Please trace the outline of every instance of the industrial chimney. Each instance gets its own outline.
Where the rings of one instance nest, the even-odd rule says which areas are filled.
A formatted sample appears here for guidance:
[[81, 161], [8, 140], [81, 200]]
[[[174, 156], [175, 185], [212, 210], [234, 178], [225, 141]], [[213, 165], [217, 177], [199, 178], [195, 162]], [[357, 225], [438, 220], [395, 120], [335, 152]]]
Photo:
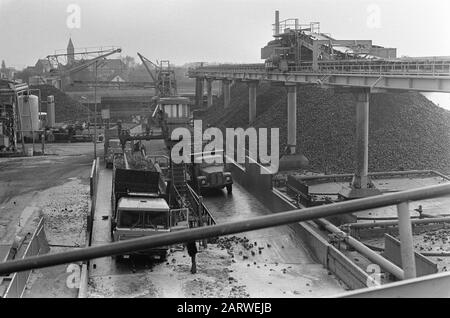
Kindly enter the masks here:
[[279, 11], [277, 9], [275, 12], [275, 29], [274, 31], [276, 36], [279, 35], [280, 31], [279, 15]]

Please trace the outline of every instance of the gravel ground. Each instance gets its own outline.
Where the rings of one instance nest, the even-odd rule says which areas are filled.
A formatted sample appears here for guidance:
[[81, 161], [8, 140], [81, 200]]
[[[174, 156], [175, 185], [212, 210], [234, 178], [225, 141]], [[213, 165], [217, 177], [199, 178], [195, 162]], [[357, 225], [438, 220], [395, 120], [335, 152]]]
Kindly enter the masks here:
[[[429, 231], [429, 232], [414, 236], [414, 243], [416, 251], [425, 253], [429, 252], [440, 253], [446, 253], [450, 255], [450, 229], [443, 229], [435, 231]], [[440, 272], [446, 271], [450, 270], [450, 257], [443, 256], [439, 257], [427, 257], [437, 264]]]
[[[448, 254], [448, 256], [425, 256], [433, 262], [437, 264], [439, 272], [450, 271], [450, 229], [439, 229], [441, 230], [429, 231], [419, 234], [413, 236], [414, 242], [415, 251], [421, 253], [439, 253]], [[377, 247], [384, 248], [384, 238], [375, 238], [371, 239], [363, 240], [363, 242]], [[398, 239], [400, 237], [394, 236]]]
[[261, 261], [260, 249], [256, 246], [250, 247], [251, 243], [236, 237], [220, 239], [216, 244], [208, 244], [206, 249], [200, 248], [197, 257], [197, 274], [190, 274], [191, 261], [186, 251], [181, 248], [173, 249], [168, 256], [166, 261], [153, 263], [143, 260], [124, 260], [118, 267], [125, 274], [90, 277], [89, 292], [90, 297], [98, 298], [103, 297], [145, 297], [218, 298], [236, 298], [269, 297], [273, 298], [292, 297], [311, 297], [330, 296], [343, 292], [343, 287], [338, 285], [331, 274], [325, 281], [319, 274], [323, 270], [322, 265], [273, 263]]
[[73, 180], [59, 187], [49, 189], [41, 194], [38, 204], [43, 210], [45, 218], [45, 228], [47, 237], [49, 244], [73, 246], [85, 246], [86, 242], [86, 219], [88, 214], [89, 204], [89, 186], [77, 179]]
[[[66, 251], [86, 244], [86, 221], [89, 204], [89, 185], [77, 178], [73, 178], [72, 180], [58, 187], [51, 188], [40, 193], [38, 198], [35, 203], [42, 208], [45, 219], [45, 230], [47, 239], [51, 247], [50, 253]], [[77, 289], [71, 289], [67, 287], [66, 281], [69, 274], [66, 271], [67, 265], [62, 265], [33, 271], [29, 278], [24, 297], [77, 297]]]

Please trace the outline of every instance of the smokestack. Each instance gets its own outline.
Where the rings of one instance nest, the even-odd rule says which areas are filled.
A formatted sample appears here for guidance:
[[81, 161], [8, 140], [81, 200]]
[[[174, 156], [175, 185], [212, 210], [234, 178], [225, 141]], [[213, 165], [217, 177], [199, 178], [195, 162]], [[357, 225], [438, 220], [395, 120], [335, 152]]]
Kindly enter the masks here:
[[279, 11], [277, 9], [275, 12], [275, 35], [279, 35], [280, 31], [279, 15]]

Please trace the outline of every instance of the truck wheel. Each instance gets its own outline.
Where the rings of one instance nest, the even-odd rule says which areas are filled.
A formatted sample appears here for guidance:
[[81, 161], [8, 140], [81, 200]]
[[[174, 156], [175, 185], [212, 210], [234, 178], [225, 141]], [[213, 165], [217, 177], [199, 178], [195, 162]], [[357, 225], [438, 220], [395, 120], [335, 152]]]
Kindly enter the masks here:
[[229, 194], [233, 193], [232, 192], [232, 185], [227, 185], [226, 187], [228, 195]]

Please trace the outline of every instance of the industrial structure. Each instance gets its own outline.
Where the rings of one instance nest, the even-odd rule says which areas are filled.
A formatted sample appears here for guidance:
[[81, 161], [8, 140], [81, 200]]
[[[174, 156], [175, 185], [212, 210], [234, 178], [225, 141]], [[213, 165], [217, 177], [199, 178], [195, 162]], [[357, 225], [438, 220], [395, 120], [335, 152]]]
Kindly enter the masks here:
[[[319, 22], [306, 25], [299, 24], [298, 19], [279, 20], [279, 12], [275, 11], [274, 40], [269, 42], [261, 51], [261, 57], [266, 62], [261, 64], [253, 64], [205, 66], [189, 70], [189, 76], [196, 79], [198, 86], [202, 86], [205, 80], [207, 84], [207, 100], [212, 101], [211, 83], [218, 80], [222, 82], [224, 106], [226, 109], [230, 104], [230, 85], [233, 80], [247, 82], [249, 87], [249, 118], [250, 124], [256, 117], [256, 88], [261, 81], [285, 85], [287, 92], [288, 123], [287, 132], [288, 155], [297, 154], [297, 85], [314, 84], [337, 91], [351, 91], [357, 100], [356, 113], [356, 129], [357, 133], [355, 161], [356, 165], [351, 190], [341, 194], [345, 197], [353, 199], [379, 194], [378, 190], [374, 188], [368, 176], [369, 112], [370, 94], [391, 91], [450, 92], [450, 57], [412, 58], [396, 58], [396, 49], [374, 46], [371, 41], [349, 40], [337, 40], [321, 32]], [[298, 153], [295, 161], [300, 162], [300, 166], [306, 165], [307, 160]], [[197, 91], [203, 96], [203, 90]]]
[[[47, 101], [41, 101], [40, 89], [30, 89], [27, 84], [6, 80], [0, 80], [0, 156], [14, 156], [20, 153], [24, 155], [27, 151], [25, 144], [26, 141], [31, 141], [33, 145], [28, 152], [35, 153], [35, 141], [44, 140], [43, 134], [45, 126], [54, 125], [55, 119], [55, 105], [53, 96], [48, 96]], [[47, 104], [47, 112], [45, 118], [42, 116], [41, 107], [42, 102]], [[20, 142], [21, 148], [17, 147]]]
[[[416, 210], [420, 215], [412, 220], [412, 205], [426, 202], [442, 210], [442, 197], [450, 195], [450, 178], [436, 171], [396, 171], [369, 173], [368, 163], [370, 95], [378, 93], [412, 91], [450, 93], [450, 57], [398, 58], [396, 49], [375, 45], [369, 40], [338, 40], [320, 31], [320, 23], [301, 24], [297, 18], [280, 21], [278, 10], [275, 15], [273, 39], [261, 51], [262, 64], [203, 65], [189, 70], [188, 76], [196, 80], [196, 107], [203, 107], [203, 87], [206, 80], [207, 108], [213, 105], [212, 86], [214, 81], [221, 81], [224, 108], [230, 107], [231, 83], [238, 81], [248, 83], [250, 124], [256, 119], [258, 85], [262, 82], [285, 86], [287, 94], [287, 148], [282, 153], [279, 171], [272, 171], [247, 154], [245, 163], [227, 162], [225, 166], [206, 173], [197, 167], [173, 162], [170, 155], [155, 155], [147, 151], [139, 142], [163, 138], [169, 151], [175, 141], [170, 134], [176, 127], [189, 127], [192, 114], [189, 100], [178, 95], [175, 74], [168, 61], [154, 63], [138, 53], [151, 78], [155, 92], [148, 109], [148, 119], [157, 117], [156, 127], [148, 128], [145, 133], [132, 134], [118, 122], [115, 136], [122, 145], [122, 154], [112, 151], [113, 171], [101, 170], [97, 159], [93, 162], [91, 177], [91, 211], [89, 216], [90, 246], [65, 252], [36, 256], [0, 263], [0, 275], [80, 261], [84, 262], [85, 274], [96, 267], [85, 261], [152, 251], [164, 258], [168, 246], [227, 235], [288, 225], [305, 245], [315, 264], [320, 264], [353, 292], [341, 295], [345, 297], [412, 296], [450, 296], [448, 288], [449, 274], [439, 273], [436, 265], [414, 249], [413, 234], [429, 227], [444, 228], [450, 221], [448, 216], [423, 215], [422, 204]], [[354, 173], [345, 175], [300, 175], [299, 170], [307, 168], [308, 162], [297, 143], [297, 89], [299, 85], [317, 85], [335, 92], [351, 92], [356, 100], [356, 132]], [[199, 191], [211, 188], [228, 188], [226, 199], [232, 196], [232, 184], [240, 184], [266, 206], [274, 214], [255, 216], [243, 219], [240, 211], [226, 215], [224, 205], [214, 211], [209, 209]], [[3, 142], [16, 146], [17, 131], [24, 140], [23, 107], [18, 106], [22, 96], [30, 97], [28, 87], [4, 82], [5, 101], [0, 106], [0, 133], [8, 137]], [[57, 73], [61, 80], [120, 50], [96, 51], [97, 57], [74, 67], [74, 50], [69, 48], [66, 65]], [[133, 158], [131, 143], [135, 141], [145, 168], [133, 168], [130, 163]], [[379, 266], [386, 275], [381, 283], [362, 267], [368, 264]], [[383, 249], [372, 246], [362, 239], [366, 236], [386, 239]], [[158, 209], [164, 220], [156, 225], [144, 218]], [[367, 215], [387, 209], [390, 217], [382, 222]], [[172, 212], [184, 212], [185, 218], [178, 224], [172, 224]], [[352, 252], [368, 262], [361, 264], [352, 260]], [[135, 221], [125, 221], [120, 218], [135, 213]], [[414, 178], [423, 188], [416, 188], [407, 182]], [[107, 155], [110, 137], [107, 132], [105, 140], [105, 153]], [[141, 104], [131, 111], [145, 111], [145, 105]], [[162, 158], [167, 161], [163, 170], [157, 161]], [[369, 210], [368, 214], [361, 217], [354, 214]], [[192, 168], [189, 185], [187, 168]], [[48, 58], [57, 62], [59, 54]], [[11, 123], [11, 118], [20, 122]]]

